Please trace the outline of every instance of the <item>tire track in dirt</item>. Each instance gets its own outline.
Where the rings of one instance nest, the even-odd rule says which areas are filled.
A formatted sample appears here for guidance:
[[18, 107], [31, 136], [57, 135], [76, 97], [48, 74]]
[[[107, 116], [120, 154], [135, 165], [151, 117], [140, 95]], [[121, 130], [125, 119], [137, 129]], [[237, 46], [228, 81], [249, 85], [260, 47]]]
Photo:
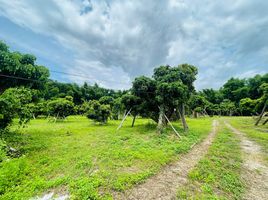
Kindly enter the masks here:
[[156, 175], [146, 180], [146, 182], [136, 186], [132, 189], [128, 190], [123, 193], [118, 193], [114, 194], [114, 199], [118, 200], [150, 200], [154, 199], [154, 200], [158, 199], [165, 200], [175, 199], [178, 188], [184, 185], [187, 181], [187, 177], [188, 173], [192, 170], [203, 156], [207, 153], [208, 149], [212, 142], [216, 134], [218, 125], [219, 124], [217, 120], [213, 120], [212, 130], [205, 140], [200, 143], [194, 146], [189, 152], [182, 156], [179, 160], [172, 164], [165, 167]]
[[260, 146], [246, 137], [245, 134], [236, 129], [229, 124], [230, 123], [225, 122], [226, 126], [232, 130], [235, 134], [237, 134], [241, 141], [240, 144], [241, 147], [243, 152], [242, 156], [243, 160], [243, 166], [242, 177], [244, 180], [247, 186], [247, 190], [244, 195], [242, 199], [249, 200], [255, 199], [258, 200], [267, 200], [268, 198], [268, 168], [264, 163], [264, 156], [263, 158], [264, 153], [262, 151]]

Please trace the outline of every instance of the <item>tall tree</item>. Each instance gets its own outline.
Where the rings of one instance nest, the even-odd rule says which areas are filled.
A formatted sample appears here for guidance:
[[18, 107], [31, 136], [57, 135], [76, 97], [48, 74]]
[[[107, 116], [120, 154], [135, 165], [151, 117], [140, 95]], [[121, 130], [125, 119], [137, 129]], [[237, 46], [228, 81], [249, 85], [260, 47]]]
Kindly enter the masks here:
[[33, 55], [25, 54], [24, 55], [17, 52], [10, 52], [6, 44], [0, 41], [0, 74], [2, 75], [0, 81], [0, 92], [2, 92], [6, 89], [10, 87], [24, 86], [32, 88], [37, 89], [43, 88], [44, 84], [47, 80], [49, 76], [49, 71], [46, 67], [37, 65], [35, 63], [36, 58]]

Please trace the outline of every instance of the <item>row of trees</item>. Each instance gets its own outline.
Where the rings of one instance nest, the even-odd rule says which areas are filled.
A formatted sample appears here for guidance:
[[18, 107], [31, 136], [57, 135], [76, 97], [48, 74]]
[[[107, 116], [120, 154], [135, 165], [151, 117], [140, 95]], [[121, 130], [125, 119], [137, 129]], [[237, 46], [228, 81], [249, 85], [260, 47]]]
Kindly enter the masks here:
[[55, 81], [49, 79], [49, 70], [43, 66], [35, 65], [36, 58], [32, 55], [15, 52], [11, 52], [5, 43], [0, 41], [0, 127], [3, 128], [10, 124], [14, 117], [18, 117], [21, 123], [25, 123], [30, 119], [41, 115], [52, 116], [58, 119], [63, 119], [69, 115], [74, 114], [82, 114], [95, 121], [102, 123], [106, 123], [109, 118], [114, 119], [118, 119], [125, 113], [131, 113], [133, 116], [132, 126], [134, 126], [136, 116], [140, 116], [150, 118], [158, 124], [158, 129], [160, 133], [169, 120], [176, 120], [180, 119], [186, 131], [188, 128], [185, 118], [186, 114], [196, 117], [200, 115], [258, 115], [265, 116], [265, 112], [267, 103], [267, 93], [268, 74], [260, 75], [247, 79], [230, 78], [219, 90], [207, 89], [197, 92], [193, 84], [196, 78], [197, 70], [195, 66], [184, 64], [172, 67], [170, 66], [161, 66], [155, 69], [152, 77], [148, 77], [142, 76], [135, 78], [131, 89], [127, 91], [118, 91], [102, 88], [96, 84], [91, 86], [86, 83], [81, 86], [69, 83], [62, 83]]
[[189, 102], [189, 108], [193, 111], [193, 115], [196, 116], [199, 114], [218, 115], [233, 115], [248, 116], [259, 115], [262, 113], [264, 105], [267, 105], [267, 95], [268, 73], [263, 75], [257, 75], [254, 77], [246, 79], [231, 78], [218, 90], [209, 89], [205, 89], [192, 95]]

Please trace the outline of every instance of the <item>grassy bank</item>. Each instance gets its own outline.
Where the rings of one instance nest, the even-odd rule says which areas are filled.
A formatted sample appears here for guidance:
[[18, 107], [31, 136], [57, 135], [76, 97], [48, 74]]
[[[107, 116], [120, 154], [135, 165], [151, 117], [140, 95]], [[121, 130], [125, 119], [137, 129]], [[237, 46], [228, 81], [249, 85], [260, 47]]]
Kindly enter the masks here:
[[[49, 123], [44, 119], [40, 119], [32, 120], [26, 128], [17, 130], [15, 124], [8, 136], [5, 136], [5, 140], [15, 148], [20, 150], [23, 156], [4, 161], [0, 165], [0, 199], [28, 199], [37, 195], [40, 195], [49, 191], [53, 191], [58, 194], [70, 194], [72, 199], [107, 199], [111, 198], [111, 194], [114, 190], [121, 191], [131, 187], [135, 184], [143, 181], [148, 177], [155, 173], [164, 165], [177, 158], [177, 155], [188, 151], [191, 145], [205, 137], [210, 132], [212, 119], [211, 118], [201, 119], [188, 119], [190, 130], [180, 141], [175, 135], [171, 129], [167, 129], [165, 133], [161, 135], [156, 133], [156, 125], [148, 119], [137, 119], [135, 127], [130, 128], [131, 118], [128, 119], [122, 128], [116, 133], [116, 129], [120, 121], [111, 121], [106, 125], [102, 126], [94, 124], [84, 117], [78, 116], [74, 116], [63, 122]], [[175, 123], [175, 127], [181, 132], [183, 131], [179, 123]]]

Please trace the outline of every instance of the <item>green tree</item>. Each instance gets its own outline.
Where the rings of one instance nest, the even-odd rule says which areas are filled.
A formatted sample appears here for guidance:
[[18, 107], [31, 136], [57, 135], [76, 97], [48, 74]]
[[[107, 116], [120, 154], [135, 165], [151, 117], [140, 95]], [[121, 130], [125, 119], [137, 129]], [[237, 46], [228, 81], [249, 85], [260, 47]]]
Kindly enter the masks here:
[[[257, 126], [261, 120], [264, 115], [265, 112], [268, 105], [268, 83], [263, 83], [260, 87], [260, 91], [261, 91], [263, 95], [262, 96], [259, 100], [259, 102], [258, 100], [259, 104], [263, 105], [261, 112], [255, 124]], [[266, 124], [268, 120], [267, 120], [262, 124]]]
[[200, 92], [200, 96], [201, 95], [208, 101], [213, 104], [218, 104], [223, 101], [223, 95], [220, 91], [212, 89], [204, 89]]
[[179, 112], [182, 123], [185, 131], [188, 127], [185, 118], [185, 107], [186, 103], [190, 96], [194, 91], [194, 87], [193, 82], [195, 81], [197, 73], [197, 68], [194, 66], [186, 64], [183, 64], [176, 67], [165, 66], [161, 66], [155, 69], [153, 77], [157, 82], [157, 92], [156, 90], [158, 102], [160, 103], [159, 109], [160, 109], [158, 125], [158, 130], [162, 130], [163, 125], [165, 124], [164, 114], [168, 108], [167, 112], [172, 113], [177, 106]]
[[64, 119], [68, 116], [72, 114], [74, 114], [74, 105], [72, 97], [68, 96], [64, 97], [66, 98], [58, 98], [54, 100], [52, 100], [47, 103], [48, 111], [49, 115], [55, 117], [57, 118], [55, 119]]
[[130, 94], [126, 94], [122, 96], [121, 101], [122, 104], [125, 109], [126, 112], [130, 110], [131, 108], [131, 113], [133, 117], [132, 126], [133, 127], [135, 123], [136, 116], [140, 113], [140, 109], [141, 99], [138, 97], [134, 95]]
[[30, 111], [28, 107], [27, 106], [32, 100], [32, 94], [30, 90], [25, 88], [10, 88], [6, 90], [5, 89], [4, 93], [0, 96], [0, 128], [4, 129], [5, 128], [9, 125], [10, 125], [12, 121], [15, 117], [19, 117], [19, 122], [20, 124], [24, 124], [28, 122], [32, 116]]
[[189, 100], [189, 106], [193, 113], [193, 115], [196, 119], [198, 113], [204, 113], [206, 112], [205, 108], [206, 109], [207, 102], [206, 99], [202, 96], [197, 94], [193, 94], [193, 96], [192, 94]]
[[236, 111], [236, 107], [234, 102], [233, 102], [228, 99], [224, 99], [220, 104], [221, 113], [224, 115], [232, 116]]
[[253, 100], [249, 98], [243, 98], [245, 99], [241, 99], [239, 103], [239, 109], [241, 113], [241, 115], [248, 116], [253, 115], [255, 112], [256, 102], [258, 101], [254, 100]]
[[[3, 75], [0, 80], [0, 92], [2, 92], [6, 89], [10, 87], [26, 86], [30, 88], [37, 89], [43, 88], [49, 76], [49, 71], [46, 67], [37, 65], [35, 63], [36, 58], [32, 55], [26, 54], [24, 55], [17, 52], [10, 52], [6, 44], [0, 41], [0, 74]], [[20, 78], [14, 78], [14, 76], [18, 77]]]
[[133, 81], [133, 85], [131, 90], [133, 94], [134, 95], [138, 97], [139, 97], [139, 114], [144, 117], [147, 117], [153, 119], [157, 124], [158, 120], [159, 110], [158, 106], [159, 106], [157, 101], [156, 100], [156, 83], [157, 83], [154, 79], [148, 78], [150, 77], [140, 76], [142, 77], [138, 77]]
[[223, 93], [224, 99], [228, 99], [238, 104], [241, 98], [246, 98], [247, 96], [247, 89], [245, 86], [246, 82], [245, 79], [239, 80], [241, 79], [235, 78], [231, 78], [225, 83], [221, 89], [222, 93]]
[[112, 110], [112, 118], [116, 120], [118, 120], [120, 115], [121, 114], [123, 109], [122, 101], [123, 100], [119, 97], [115, 99], [113, 103]]
[[100, 104], [100, 102], [96, 100], [92, 100], [91, 102], [90, 100], [90, 106], [87, 112], [86, 113], [87, 118], [94, 120], [95, 122], [99, 122], [103, 124], [107, 123], [109, 117], [111, 113], [110, 110], [110, 105], [106, 105]]
[[99, 101], [101, 104], [110, 105], [112, 107], [114, 103], [114, 98], [110, 96], [102, 96], [99, 100]]

